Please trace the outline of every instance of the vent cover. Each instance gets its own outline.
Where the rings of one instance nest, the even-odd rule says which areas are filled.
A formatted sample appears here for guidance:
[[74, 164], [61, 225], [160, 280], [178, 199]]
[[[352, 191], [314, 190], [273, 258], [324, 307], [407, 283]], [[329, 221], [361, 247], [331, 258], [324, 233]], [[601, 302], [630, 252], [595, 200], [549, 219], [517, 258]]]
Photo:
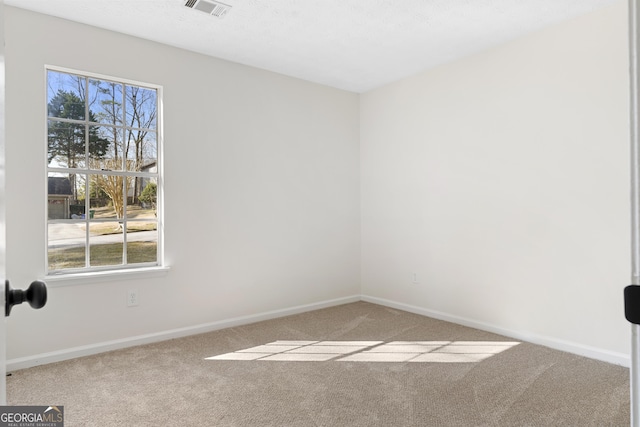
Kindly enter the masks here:
[[215, 1], [209, 0], [186, 0], [185, 6], [214, 16], [219, 18], [223, 18], [228, 12], [231, 8], [231, 6], [226, 4]]

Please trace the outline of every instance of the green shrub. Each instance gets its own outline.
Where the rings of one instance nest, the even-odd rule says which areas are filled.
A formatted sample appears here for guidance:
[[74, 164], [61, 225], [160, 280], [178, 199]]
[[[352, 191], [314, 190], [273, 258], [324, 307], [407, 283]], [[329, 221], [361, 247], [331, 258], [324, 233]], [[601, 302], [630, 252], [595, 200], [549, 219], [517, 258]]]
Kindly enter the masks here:
[[157, 194], [157, 186], [155, 183], [151, 182], [146, 185], [146, 186], [139, 197], [139, 200], [144, 203], [155, 203]]

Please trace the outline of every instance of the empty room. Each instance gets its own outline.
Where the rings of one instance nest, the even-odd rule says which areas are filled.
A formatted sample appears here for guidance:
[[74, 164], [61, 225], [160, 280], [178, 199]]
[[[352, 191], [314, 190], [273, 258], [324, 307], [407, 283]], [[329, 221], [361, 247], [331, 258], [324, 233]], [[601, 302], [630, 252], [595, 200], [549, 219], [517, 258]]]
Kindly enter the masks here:
[[2, 15], [4, 46], [4, 153], [2, 157], [5, 255], [6, 297], [15, 303], [5, 323], [6, 404], [63, 410], [65, 425], [356, 426], [624, 426], [633, 421], [632, 326], [625, 318], [623, 289], [632, 282], [632, 205], [630, 67], [630, 2], [622, 0], [273, 1], [239, 0], [4, 0]]

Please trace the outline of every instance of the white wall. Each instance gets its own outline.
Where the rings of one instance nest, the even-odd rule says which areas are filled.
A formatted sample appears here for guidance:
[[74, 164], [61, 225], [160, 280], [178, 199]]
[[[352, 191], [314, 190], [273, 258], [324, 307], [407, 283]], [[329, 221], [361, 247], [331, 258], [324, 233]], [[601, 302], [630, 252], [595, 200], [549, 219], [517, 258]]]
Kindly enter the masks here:
[[[625, 1], [605, 9], [544, 30], [508, 44], [364, 94], [361, 98], [362, 293], [375, 301], [394, 304], [574, 350], [591, 349], [623, 358], [629, 355], [629, 327], [623, 315], [622, 290], [629, 282], [629, 175], [627, 20]], [[412, 284], [412, 272], [416, 272], [419, 284]]]
[[[597, 356], [628, 357], [629, 328], [623, 317], [622, 290], [629, 280], [628, 100], [626, 10], [622, 3], [360, 96], [117, 34], [7, 7], [7, 212], [8, 276], [14, 287], [23, 288], [44, 274], [45, 215], [44, 64], [49, 64], [164, 85], [166, 154], [166, 250], [170, 273], [158, 277], [109, 281], [51, 288], [49, 306], [39, 311], [17, 306], [8, 320], [8, 358], [36, 363], [39, 355], [166, 331], [363, 294], [366, 298], [575, 350], [594, 349]], [[137, 287], [142, 302], [138, 308], [125, 308], [126, 289]], [[414, 271], [419, 283], [411, 284]]]
[[[53, 65], [164, 85], [165, 140], [166, 258], [171, 269], [165, 276], [50, 287], [48, 305], [38, 312], [19, 305], [8, 319], [8, 359], [16, 359], [126, 338], [342, 298], [359, 294], [359, 136], [357, 95], [122, 35], [14, 8], [6, 7], [7, 114], [7, 275], [14, 288], [24, 288], [33, 280], [44, 275], [45, 222], [45, 91], [44, 64]], [[126, 308], [126, 289], [136, 286], [140, 295], [140, 307]]]

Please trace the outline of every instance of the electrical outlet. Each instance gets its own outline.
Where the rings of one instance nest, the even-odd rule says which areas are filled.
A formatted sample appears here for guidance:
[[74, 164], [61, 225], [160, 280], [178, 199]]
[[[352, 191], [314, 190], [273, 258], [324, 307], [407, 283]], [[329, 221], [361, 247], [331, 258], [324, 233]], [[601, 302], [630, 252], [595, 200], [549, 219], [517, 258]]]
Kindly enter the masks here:
[[136, 289], [129, 289], [127, 292], [127, 306], [129, 307], [138, 306], [139, 304], [139, 299], [138, 290]]

